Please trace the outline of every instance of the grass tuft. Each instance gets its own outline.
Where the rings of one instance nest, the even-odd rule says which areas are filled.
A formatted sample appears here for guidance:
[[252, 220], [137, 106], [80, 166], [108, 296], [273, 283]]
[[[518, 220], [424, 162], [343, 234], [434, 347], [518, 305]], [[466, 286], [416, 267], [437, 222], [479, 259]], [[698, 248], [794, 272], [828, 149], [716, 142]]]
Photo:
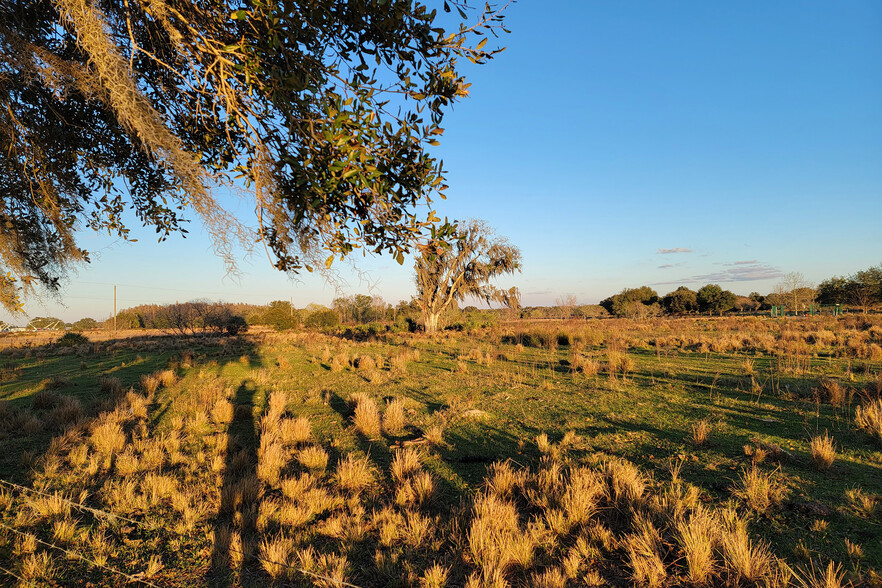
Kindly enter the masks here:
[[825, 470], [830, 468], [834, 461], [836, 452], [832, 438], [825, 432], [824, 436], [817, 436], [813, 437], [810, 443], [810, 448], [813, 462], [816, 468], [820, 470]]

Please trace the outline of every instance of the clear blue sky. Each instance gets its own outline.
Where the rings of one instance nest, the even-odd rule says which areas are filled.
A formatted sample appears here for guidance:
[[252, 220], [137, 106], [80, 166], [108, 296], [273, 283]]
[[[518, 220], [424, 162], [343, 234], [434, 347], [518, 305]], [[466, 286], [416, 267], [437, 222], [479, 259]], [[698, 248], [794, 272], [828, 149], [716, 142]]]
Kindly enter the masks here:
[[[663, 294], [683, 284], [695, 288], [712, 281], [738, 293], [769, 292], [783, 273], [798, 271], [815, 283], [834, 275], [847, 274], [882, 262], [882, 5], [879, 1], [679, 2], [523, 1], [508, 8], [506, 51], [488, 65], [467, 70], [473, 84], [470, 98], [456, 106], [443, 123], [447, 130], [437, 151], [449, 172], [449, 200], [437, 203], [440, 216], [482, 218], [523, 250], [524, 272], [500, 284], [520, 287], [525, 305], [551, 304], [562, 294], [575, 294], [581, 303], [593, 303], [626, 287], [648, 284]], [[296, 284], [274, 271], [260, 253], [243, 262], [240, 282], [223, 277], [223, 267], [195, 226], [190, 237], [155, 245], [149, 231], [134, 245], [85, 234], [83, 244], [97, 250], [93, 263], [71, 279], [62, 303], [28, 304], [31, 316], [51, 314], [71, 321], [87, 315], [102, 320], [112, 312], [112, 284], [119, 284], [119, 306], [200, 298], [259, 303], [293, 297], [298, 308], [310, 302], [330, 303], [336, 291], [313, 275]], [[400, 268], [392, 259], [356, 259], [371, 283], [344, 269], [342, 293], [373, 292], [394, 303], [414, 294], [410, 259]]]

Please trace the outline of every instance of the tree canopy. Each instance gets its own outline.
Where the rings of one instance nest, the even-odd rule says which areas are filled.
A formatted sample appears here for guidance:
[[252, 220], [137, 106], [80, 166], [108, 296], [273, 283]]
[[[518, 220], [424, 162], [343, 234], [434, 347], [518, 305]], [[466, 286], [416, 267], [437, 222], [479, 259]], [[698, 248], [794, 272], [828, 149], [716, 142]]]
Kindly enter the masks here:
[[702, 312], [715, 313], [721, 313], [732, 308], [736, 301], [736, 295], [730, 291], [724, 290], [717, 284], [707, 284], [698, 290], [696, 294], [697, 301], [699, 308]]
[[602, 300], [599, 304], [614, 316], [632, 318], [643, 318], [659, 314], [661, 309], [658, 303], [659, 298], [657, 292], [648, 286], [642, 286], [638, 288], [625, 288], [619, 293]]
[[[70, 265], [90, 259], [75, 235], [82, 228], [128, 237], [127, 213], [156, 231], [160, 240], [175, 232], [185, 233], [188, 214], [201, 219], [229, 270], [235, 269], [235, 244], [260, 242], [268, 248], [277, 269], [292, 272], [309, 269], [360, 248], [393, 254], [400, 263], [424, 231], [438, 221], [427, 205], [445, 188], [442, 165], [426, 151], [444, 131], [440, 125], [445, 109], [469, 90], [458, 68], [461, 57], [482, 64], [496, 52], [484, 48], [488, 34], [502, 28], [501, 15], [490, 6], [469, 16], [465, 2], [447, 0], [464, 20], [448, 30], [438, 24], [437, 11], [417, 1], [343, 2], [336, 0], [294, 0], [284, 3], [166, 0], [41, 0], [34, 2], [0, 1], [0, 212], [0, 302], [8, 309], [20, 309], [22, 289], [37, 285], [56, 290]], [[257, 213], [253, 228], [220, 208], [214, 194], [222, 185], [250, 192]]]
[[488, 303], [495, 301], [511, 306], [519, 303], [519, 291], [513, 287], [507, 290], [499, 289], [490, 282], [497, 277], [521, 270], [521, 251], [504, 238], [495, 236], [492, 230], [481, 221], [473, 220], [459, 228], [455, 239], [448, 243], [437, 243], [435, 249], [426, 249], [417, 258], [415, 264], [417, 295], [415, 299], [422, 313], [426, 332], [431, 333], [438, 329], [441, 314], [453, 304], [469, 297], [481, 299]]

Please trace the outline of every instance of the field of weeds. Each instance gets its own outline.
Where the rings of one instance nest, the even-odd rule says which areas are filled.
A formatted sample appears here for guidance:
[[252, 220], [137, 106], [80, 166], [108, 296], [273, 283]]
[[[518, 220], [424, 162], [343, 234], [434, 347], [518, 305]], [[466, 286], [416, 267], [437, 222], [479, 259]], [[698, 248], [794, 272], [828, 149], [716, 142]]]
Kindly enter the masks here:
[[882, 320], [817, 318], [771, 319], [755, 318], [624, 320], [506, 324], [487, 331], [436, 336], [392, 335], [362, 344], [316, 333], [254, 334], [239, 338], [97, 337], [75, 348], [7, 338], [0, 362], [0, 584], [113, 586], [125, 581], [151, 586], [424, 586], [880, 586], [882, 568]]

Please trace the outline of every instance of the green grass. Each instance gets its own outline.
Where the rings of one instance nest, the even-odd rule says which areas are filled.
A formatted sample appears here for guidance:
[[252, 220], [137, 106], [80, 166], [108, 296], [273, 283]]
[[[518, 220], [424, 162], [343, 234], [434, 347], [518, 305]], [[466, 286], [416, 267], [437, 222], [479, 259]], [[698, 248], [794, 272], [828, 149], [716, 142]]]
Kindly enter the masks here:
[[[429, 513], [440, 517], [470, 500], [483, 484], [490, 463], [508, 459], [523, 465], [537, 464], [540, 456], [533, 439], [545, 432], [555, 444], [570, 430], [578, 436], [567, 453], [571, 462], [595, 465], [611, 457], [628, 459], [659, 482], [669, 480], [671, 462], [682, 461], [681, 478], [699, 488], [704, 501], [721, 506], [732, 499], [732, 488], [752, 461], [743, 447], [760, 443], [779, 445], [785, 452], [779, 462], [765, 461], [758, 467], [773, 474], [788, 490], [781, 505], [751, 519], [750, 532], [767, 542], [776, 556], [794, 564], [807, 563], [806, 557], [843, 562], [849, 570], [882, 570], [882, 503], [870, 518], [855, 511], [845, 492], [856, 487], [882, 501], [882, 451], [868, 436], [854, 429], [853, 414], [858, 395], [836, 407], [812, 397], [822, 377], [833, 377], [856, 392], [882, 371], [881, 363], [836, 356], [835, 350], [799, 357], [778, 356], [755, 350], [721, 353], [638, 344], [621, 350], [633, 363], [628, 373], [588, 375], [570, 370], [573, 350], [568, 346], [541, 348], [502, 343], [498, 332], [484, 335], [430, 339], [397, 335], [382, 343], [355, 343], [312, 335], [243, 339], [238, 342], [169, 340], [140, 350], [138, 344], [105, 345], [91, 354], [58, 356], [52, 349], [6, 352], [0, 398], [11, 410], [31, 410], [32, 399], [52, 377], [64, 382], [54, 392], [79, 398], [93, 416], [108, 400], [97, 396], [98, 376], [117, 376], [126, 388], [137, 385], [140, 377], [171, 366], [182, 378], [172, 386], [159, 389], [149, 409], [148, 428], [156, 432], [170, 431], [201, 408], [197, 397], [211, 380], [228, 389], [237, 414], [229, 429], [237, 444], [255, 457], [260, 438], [259, 421], [273, 389], [287, 392], [289, 414], [309, 417], [315, 442], [330, 453], [329, 471], [345, 455], [368, 456], [386, 485], [395, 448], [419, 441], [431, 426], [443, 427], [445, 444], [426, 454], [423, 466], [437, 478], [438, 493]], [[3, 429], [0, 478], [27, 485], [43, 480], [51, 486], [62, 480], [40, 472], [40, 456], [59, 431], [45, 430], [29, 436]], [[404, 401], [408, 423], [399, 435], [371, 441], [353, 428], [348, 398], [360, 392], [374, 398], [382, 410], [386, 400], [396, 398]], [[178, 539], [177, 550], [160, 547], [159, 536], [140, 539], [163, 553], [166, 577], [174, 586], [206, 580], [198, 556], [207, 549], [205, 536]], [[826, 431], [835, 439], [837, 455], [831, 468], [823, 472], [813, 467], [809, 446], [811, 437]], [[353, 358], [367, 354], [385, 359], [385, 368], [376, 370], [332, 369], [333, 356]], [[405, 372], [390, 368], [389, 358], [404, 349], [420, 351], [419, 361], [409, 361]], [[704, 418], [711, 423], [710, 439], [699, 447], [692, 442], [692, 425]], [[202, 442], [226, 430], [209, 422], [194, 438], [193, 453], [199, 452]], [[598, 343], [580, 351], [605, 366], [608, 348]], [[207, 463], [190, 478], [218, 491]], [[845, 538], [864, 547], [861, 562], [850, 562]], [[201, 523], [205, 529], [217, 528], [224, 516], [208, 513]], [[355, 550], [349, 560], [370, 560], [374, 554]], [[158, 521], [174, 515], [166, 512], [140, 514]], [[109, 472], [89, 486], [94, 490], [113, 478]], [[182, 361], [181, 350], [188, 345], [191, 357]], [[12, 555], [0, 546], [0, 561]], [[322, 358], [327, 345], [331, 358]]]

